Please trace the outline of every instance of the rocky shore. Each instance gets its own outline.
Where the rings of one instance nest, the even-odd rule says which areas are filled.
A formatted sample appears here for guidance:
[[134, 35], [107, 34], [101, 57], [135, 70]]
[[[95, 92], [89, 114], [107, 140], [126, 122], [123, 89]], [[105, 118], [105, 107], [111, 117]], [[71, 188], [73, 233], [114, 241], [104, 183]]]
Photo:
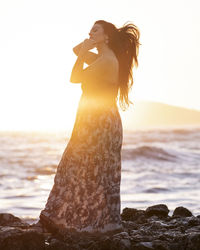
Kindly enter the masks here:
[[67, 234], [65, 235], [53, 232], [42, 226], [40, 222], [33, 224], [29, 224], [23, 221], [19, 218], [9, 213], [0, 213], [0, 249], [3, 250], [83, 250], [110, 250], [126, 250], [130, 249], [135, 250], [200, 250], [200, 215], [194, 216], [187, 208], [181, 207], [177, 207], [173, 212], [172, 216], [168, 216], [169, 210], [165, 204], [159, 204], [147, 208], [146, 210], [140, 210], [132, 208], [124, 208], [121, 215], [124, 228], [124, 232], [117, 233], [112, 235], [92, 236], [82, 236]]

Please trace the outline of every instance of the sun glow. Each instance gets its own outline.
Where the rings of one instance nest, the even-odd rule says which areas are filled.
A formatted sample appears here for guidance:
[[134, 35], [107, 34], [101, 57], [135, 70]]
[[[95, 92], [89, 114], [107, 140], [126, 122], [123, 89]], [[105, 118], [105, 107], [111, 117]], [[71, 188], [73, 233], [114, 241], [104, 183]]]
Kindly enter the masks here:
[[[139, 66], [134, 72], [134, 81], [133, 92], [129, 97], [133, 97], [132, 101], [141, 99], [152, 100], [184, 107], [200, 109], [199, 94], [199, 71], [198, 67], [200, 52], [199, 48], [200, 36], [198, 32], [199, 14], [199, 3], [192, 5], [186, 2], [180, 6], [178, 1], [168, 1], [164, 3], [155, 0], [150, 2], [145, 1], [145, 9], [143, 1], [130, 2], [125, 3], [101, 0], [101, 4], [93, 6], [90, 1], [78, 2], [79, 9], [76, 1], [68, 2], [62, 0], [57, 2], [44, 0], [40, 1], [9, 0], [0, 2], [0, 30], [1, 34], [0, 45], [0, 65], [1, 69], [0, 80], [0, 111], [1, 115], [0, 130], [72, 130], [81, 93], [81, 84], [70, 84], [70, 74], [77, 56], [72, 52], [73, 47], [90, 36], [88, 34], [94, 22], [100, 18], [114, 23], [119, 27], [129, 20], [136, 24], [141, 32], [141, 46], [139, 52]], [[190, 36], [185, 36], [185, 30], [190, 30]], [[86, 9], [90, 15], [85, 14], [81, 9]], [[115, 12], [111, 11], [115, 3]], [[122, 117], [126, 114], [121, 111]], [[167, 17], [170, 12], [170, 19]]]

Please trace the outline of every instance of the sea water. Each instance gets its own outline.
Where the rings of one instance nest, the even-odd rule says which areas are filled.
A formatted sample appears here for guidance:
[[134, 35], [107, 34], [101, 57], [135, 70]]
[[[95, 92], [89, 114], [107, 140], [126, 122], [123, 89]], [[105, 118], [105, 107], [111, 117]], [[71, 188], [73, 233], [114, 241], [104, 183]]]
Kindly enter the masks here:
[[[192, 128], [183, 128], [154, 129], [124, 131], [123, 135], [122, 156], [121, 189], [121, 212], [126, 207], [141, 209], [145, 209], [149, 206], [159, 204], [166, 204], [170, 210], [169, 215], [172, 215], [174, 209], [179, 206], [187, 207], [196, 217], [200, 212], [200, 127]], [[53, 184], [57, 167], [66, 146], [70, 138], [70, 133], [64, 132], [23, 132], [1, 131], [0, 137], [0, 213], [11, 213], [23, 219], [28, 222], [34, 222], [38, 221], [40, 212], [44, 207]]]

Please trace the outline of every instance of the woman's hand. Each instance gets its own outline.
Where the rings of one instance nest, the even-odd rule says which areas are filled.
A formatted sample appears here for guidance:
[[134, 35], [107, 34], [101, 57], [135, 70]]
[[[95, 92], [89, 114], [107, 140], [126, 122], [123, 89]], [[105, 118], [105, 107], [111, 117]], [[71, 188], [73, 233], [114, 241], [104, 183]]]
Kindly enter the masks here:
[[80, 50], [80, 54], [81, 52], [82, 54], [88, 51], [88, 50], [93, 49], [96, 45], [96, 44], [95, 40], [94, 40], [90, 38], [91, 39], [85, 39]]

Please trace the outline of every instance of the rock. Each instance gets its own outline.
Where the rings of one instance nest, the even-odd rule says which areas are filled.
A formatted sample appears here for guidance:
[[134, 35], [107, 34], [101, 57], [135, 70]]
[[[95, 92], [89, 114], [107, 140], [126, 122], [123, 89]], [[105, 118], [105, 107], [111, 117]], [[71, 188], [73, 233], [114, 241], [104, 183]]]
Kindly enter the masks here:
[[155, 215], [159, 217], [167, 217], [169, 212], [169, 211], [168, 207], [164, 204], [159, 204], [157, 205], [151, 206], [146, 209], [145, 211], [145, 215], [149, 217]]
[[149, 207], [145, 210], [140, 210], [132, 208], [125, 208], [121, 214], [124, 231], [112, 234], [102, 235], [85, 235], [56, 232], [51, 231], [39, 222], [35, 224], [30, 225], [22, 221], [17, 217], [11, 214], [0, 214], [0, 250], [41, 250], [97, 250], [149, 250], [200, 250], [200, 216], [193, 216], [191, 212], [185, 208], [180, 207], [174, 211], [175, 216], [168, 216], [169, 211], [166, 205], [162, 204], [159, 204], [154, 206]]
[[200, 232], [196, 233], [192, 233], [188, 236], [186, 245], [187, 249], [195, 250], [199, 250], [200, 248]]
[[119, 249], [126, 250], [126, 249], [130, 249], [131, 247], [131, 242], [129, 236], [130, 235], [126, 232], [123, 232], [119, 233], [113, 236], [114, 241], [117, 247], [118, 245], [119, 247]]
[[141, 243], [137, 243], [134, 247], [134, 250], [153, 250], [154, 248], [153, 247], [153, 243], [151, 242], [139, 242]]
[[24, 222], [21, 222], [23, 221], [19, 218], [9, 213], [0, 213], [0, 226], [22, 226], [20, 227], [25, 226], [23, 227], [29, 226], [29, 224]]
[[56, 239], [52, 239], [50, 244], [46, 244], [45, 250], [66, 250], [73, 249], [73, 247], [69, 248], [71, 247], [67, 244]]
[[3, 250], [44, 250], [45, 244], [44, 240], [44, 236], [33, 230], [30, 230], [18, 228], [7, 226], [4, 227], [0, 226], [0, 249]]
[[174, 211], [172, 217], [188, 217], [192, 216], [192, 215], [191, 211], [184, 207], [180, 206], [181, 207], [177, 207]]
[[158, 250], [170, 250], [169, 243], [167, 241], [155, 240], [151, 243], [153, 243], [153, 249]]
[[142, 210], [138, 210], [133, 208], [124, 208], [121, 215], [122, 220], [127, 221], [133, 221], [138, 224], [146, 223], [145, 213], [146, 212]]

